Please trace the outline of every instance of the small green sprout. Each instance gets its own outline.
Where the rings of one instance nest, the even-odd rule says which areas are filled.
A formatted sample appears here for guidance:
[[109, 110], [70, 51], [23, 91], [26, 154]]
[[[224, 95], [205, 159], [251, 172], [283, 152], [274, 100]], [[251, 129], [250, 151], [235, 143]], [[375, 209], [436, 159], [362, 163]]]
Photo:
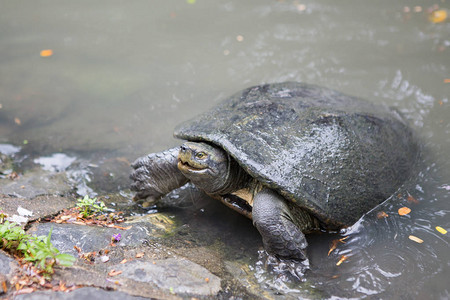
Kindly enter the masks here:
[[79, 198], [78, 200], [77, 198], [77, 207], [79, 207], [82, 214], [84, 218], [87, 218], [94, 215], [95, 214], [103, 212], [107, 207], [105, 205], [103, 201], [97, 201], [97, 197], [92, 199], [90, 197], [86, 195], [83, 199]]
[[4, 220], [7, 218], [7, 214], [1, 209], [0, 210], [0, 224], [3, 224]]
[[54, 265], [69, 266], [73, 265], [75, 259], [72, 255], [60, 253], [58, 249], [51, 244], [51, 239], [52, 229], [47, 236], [42, 236], [28, 235], [18, 224], [5, 221], [4, 224], [0, 224], [0, 249], [4, 249], [23, 258], [27, 261], [35, 263], [36, 267], [44, 271], [44, 276], [49, 279], [54, 272]]

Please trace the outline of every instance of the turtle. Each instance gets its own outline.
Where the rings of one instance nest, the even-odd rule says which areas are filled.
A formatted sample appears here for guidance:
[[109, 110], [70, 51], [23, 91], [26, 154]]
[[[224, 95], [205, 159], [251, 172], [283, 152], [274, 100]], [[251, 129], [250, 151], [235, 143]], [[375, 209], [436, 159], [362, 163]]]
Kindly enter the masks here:
[[404, 118], [398, 111], [385, 105], [377, 104], [327, 88], [311, 84], [296, 82], [284, 82], [253, 86], [243, 90], [221, 102], [209, 110], [177, 126], [173, 136], [186, 141], [181, 145], [162, 152], [150, 154], [137, 159], [132, 165], [133, 171], [130, 176], [133, 181], [131, 188], [135, 193], [134, 200], [145, 199], [155, 201], [171, 191], [190, 182], [207, 194], [221, 201], [229, 207], [250, 218], [261, 235], [264, 248], [270, 255], [283, 259], [298, 261], [308, 260], [305, 234], [317, 231], [335, 232], [352, 225], [373, 208], [393, 195], [412, 174], [419, 151], [417, 139]]

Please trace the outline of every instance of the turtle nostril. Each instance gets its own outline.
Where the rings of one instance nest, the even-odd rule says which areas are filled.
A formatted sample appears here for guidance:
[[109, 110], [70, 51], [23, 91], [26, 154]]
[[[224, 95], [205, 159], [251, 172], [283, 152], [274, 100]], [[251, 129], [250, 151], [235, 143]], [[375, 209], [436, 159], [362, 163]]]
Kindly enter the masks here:
[[180, 149], [181, 152], [186, 152], [186, 148], [183, 144]]

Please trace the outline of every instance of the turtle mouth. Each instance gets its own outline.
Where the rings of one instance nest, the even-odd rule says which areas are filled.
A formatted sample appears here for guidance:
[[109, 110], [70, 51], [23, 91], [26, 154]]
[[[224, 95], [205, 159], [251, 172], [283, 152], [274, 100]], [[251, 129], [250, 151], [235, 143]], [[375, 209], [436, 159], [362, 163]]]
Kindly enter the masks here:
[[202, 173], [206, 172], [208, 168], [204, 166], [200, 166], [196, 165], [196, 166], [191, 165], [188, 161], [185, 161], [180, 158], [178, 158], [178, 162], [177, 165], [179, 170], [183, 172], [190, 173]]

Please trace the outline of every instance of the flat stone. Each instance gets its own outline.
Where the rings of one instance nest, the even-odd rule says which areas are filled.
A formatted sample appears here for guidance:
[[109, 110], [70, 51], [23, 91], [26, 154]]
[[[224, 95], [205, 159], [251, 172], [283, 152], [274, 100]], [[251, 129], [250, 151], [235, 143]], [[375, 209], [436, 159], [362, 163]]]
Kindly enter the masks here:
[[10, 265], [13, 260], [13, 259], [8, 256], [1, 251], [0, 252], [0, 275], [7, 275], [10, 273], [11, 269]]
[[117, 291], [107, 291], [99, 288], [89, 287], [84, 287], [73, 291], [68, 293], [64, 292], [41, 291], [33, 292], [33, 293], [16, 296], [14, 299], [19, 300], [40, 300], [44, 299], [51, 300], [74, 300], [78, 299], [101, 300], [107, 299], [110, 300], [128, 300], [126, 299], [134, 300], [147, 299], [149, 298], [138, 297], [127, 294], [123, 292]]
[[58, 173], [46, 171], [38, 167], [18, 176], [20, 177], [13, 180], [6, 178], [0, 179], [0, 194], [17, 198], [22, 198], [31, 199], [41, 195], [66, 195], [72, 188], [64, 172]]
[[14, 215], [19, 215], [18, 211], [19, 207], [21, 207], [31, 212], [33, 215], [24, 217], [29, 221], [35, 220], [37, 219], [55, 214], [64, 209], [75, 206], [75, 200], [65, 197], [56, 196], [50, 195], [38, 196], [32, 199], [19, 198], [4, 196], [2, 197], [0, 194], [0, 208], [7, 214], [11, 217]]
[[204, 296], [212, 296], [217, 294], [221, 289], [221, 283], [220, 278], [213, 274], [205, 268], [188, 260], [181, 258], [167, 258], [169, 259], [156, 260], [153, 262], [143, 262], [133, 261], [123, 265], [116, 266], [116, 270], [120, 270], [124, 272], [120, 275], [136, 281], [151, 283], [166, 291], [177, 294], [184, 294]]
[[118, 233], [125, 234], [125, 230], [95, 226], [85, 226], [73, 224], [41, 223], [35, 223], [28, 232], [39, 236], [46, 235], [52, 230], [51, 242], [60, 252], [72, 254], [76, 257], [78, 256], [78, 252], [74, 248], [74, 246], [78, 246], [84, 252], [90, 252], [99, 250], [107, 247], [111, 241], [112, 235]]

